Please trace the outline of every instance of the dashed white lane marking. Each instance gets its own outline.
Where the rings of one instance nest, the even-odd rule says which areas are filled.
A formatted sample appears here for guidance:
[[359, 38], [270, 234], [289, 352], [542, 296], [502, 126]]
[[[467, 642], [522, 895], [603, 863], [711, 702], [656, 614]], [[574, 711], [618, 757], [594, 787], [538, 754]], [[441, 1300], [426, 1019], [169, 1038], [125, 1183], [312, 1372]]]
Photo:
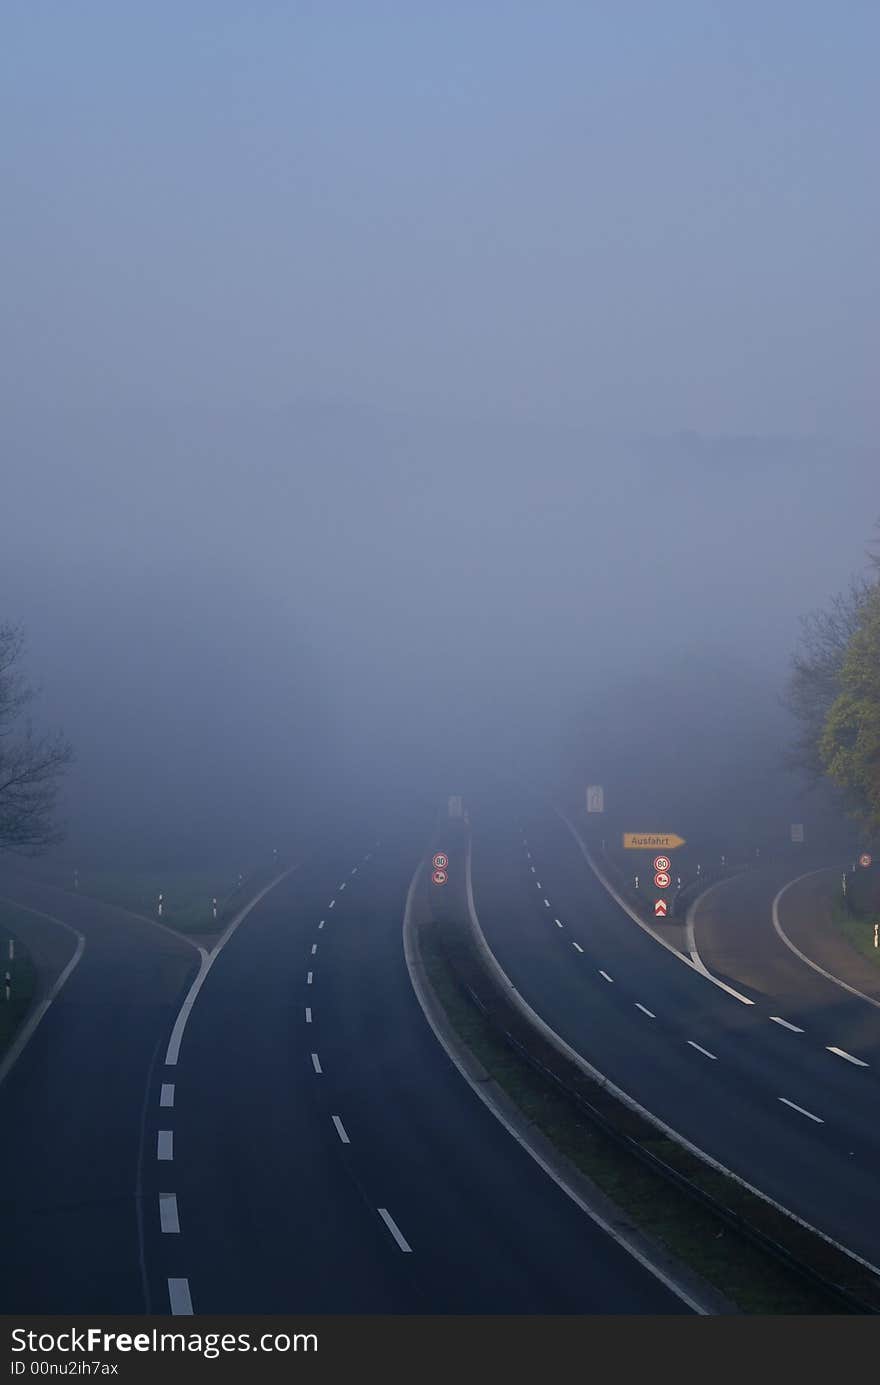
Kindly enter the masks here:
[[161, 1161], [169, 1161], [173, 1160], [173, 1131], [165, 1130], [159, 1130], [157, 1142], [157, 1159]]
[[159, 1193], [160, 1228], [163, 1233], [174, 1234], [179, 1234], [180, 1229], [176, 1194], [170, 1193]]
[[[585, 951], [582, 946], [576, 942], [572, 942], [572, 946], [581, 954]], [[560, 921], [556, 920], [557, 924]]]
[[184, 1278], [168, 1278], [168, 1290], [171, 1315], [193, 1315], [193, 1309], [188, 1280]]
[[778, 1097], [781, 1102], [817, 1123], [824, 1123], [823, 1119], [817, 1116], [787, 1099], [783, 1097]]
[[329, 902], [328, 909], [333, 909], [335, 906], [335, 898]]
[[534, 866], [532, 866], [530, 867], [531, 873], [536, 874], [536, 871]]
[[318, 1074], [322, 1074], [322, 1068], [317, 1053], [312, 1052], [311, 1055], [311, 1059], [315, 1073]]
[[608, 982], [613, 984], [613, 979], [608, 973], [601, 969], [599, 969], [599, 974]]
[[311, 948], [311, 955], [315, 955], [317, 951], [317, 944], [313, 944]]
[[311, 1025], [312, 1021], [312, 1012], [310, 1007], [305, 1007], [305, 1022]]
[[555, 918], [554, 921], [557, 927], [561, 929], [563, 928], [563, 925], [561, 921], [557, 918]]
[[378, 1212], [402, 1252], [411, 1253], [412, 1249], [403, 1236], [387, 1209], [383, 1208], [377, 1208]]
[[358, 871], [358, 867], [356, 866], [351, 870], [351, 875], [354, 876]]
[[307, 985], [313, 984], [313, 972], [308, 970], [307, 977]]
[[341, 1119], [338, 1115], [333, 1115], [331, 1118], [341, 1141], [344, 1144], [349, 1144], [350, 1140], [345, 1129]]
[[346, 889], [347, 882], [343, 881], [339, 886], [338, 888], [340, 892]]
[[160, 1093], [160, 1107], [174, 1107], [175, 1084], [171, 1083], [162, 1083]]
[[545, 897], [543, 901], [545, 906], [549, 908], [550, 904], [549, 900]]
[[688, 1040], [687, 1043], [708, 1058], [717, 1062], [717, 1056], [713, 1054], [694, 1041]]
[[538, 880], [536, 880], [536, 885], [538, 889], [542, 889], [542, 883]]
[[652, 1012], [639, 1002], [635, 1002], [635, 1007], [647, 1016], [653, 1019], [656, 1018], [655, 1014]]
[[826, 1046], [828, 1051], [844, 1059], [857, 1066], [864, 1067], [868, 1067], [867, 1062], [861, 1060], [838, 1047], [832, 1046]]
[[797, 1026], [778, 1016], [769, 1016], [770, 1020], [793, 1032], [800, 1033], [805, 1033], [804, 1029]]
[[367, 853], [363, 859], [367, 861], [371, 859], [372, 853]]
[[319, 921], [318, 928], [320, 930], [322, 930], [324, 926], [326, 920], [322, 919]]

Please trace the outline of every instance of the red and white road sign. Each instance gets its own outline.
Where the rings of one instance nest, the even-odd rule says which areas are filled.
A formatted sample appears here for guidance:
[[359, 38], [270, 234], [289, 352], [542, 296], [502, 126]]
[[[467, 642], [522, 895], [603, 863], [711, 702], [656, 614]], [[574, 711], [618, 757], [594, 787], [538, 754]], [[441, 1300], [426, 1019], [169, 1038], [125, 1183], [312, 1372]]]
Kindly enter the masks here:
[[439, 852], [433, 856], [433, 866], [435, 869], [444, 870], [448, 867], [449, 862], [448, 857], [445, 853]]
[[665, 871], [658, 871], [654, 874], [654, 884], [657, 889], [668, 889], [671, 883], [671, 876]]
[[859, 858], [859, 864], [863, 867], [869, 867], [872, 863], [872, 856], [868, 853], [862, 853]]
[[668, 906], [666, 900], [662, 898], [655, 900], [654, 912], [657, 917], [666, 918]]
[[670, 859], [663, 855], [658, 855], [654, 860], [654, 871], [661, 873], [669, 872], [671, 865]]
[[447, 873], [442, 867], [434, 870], [432, 878], [434, 885], [441, 886], [447, 883], [448, 877]]

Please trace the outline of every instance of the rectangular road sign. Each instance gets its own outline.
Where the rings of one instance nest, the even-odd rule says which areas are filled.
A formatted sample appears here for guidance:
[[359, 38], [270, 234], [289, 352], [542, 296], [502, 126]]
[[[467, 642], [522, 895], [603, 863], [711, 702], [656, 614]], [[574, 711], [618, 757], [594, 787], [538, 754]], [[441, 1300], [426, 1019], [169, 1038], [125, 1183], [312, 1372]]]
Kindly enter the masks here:
[[627, 849], [650, 850], [672, 850], [685, 844], [685, 839], [678, 835], [670, 833], [623, 833], [623, 846]]
[[588, 785], [586, 791], [587, 813], [600, 813], [604, 812], [604, 790], [602, 785]]

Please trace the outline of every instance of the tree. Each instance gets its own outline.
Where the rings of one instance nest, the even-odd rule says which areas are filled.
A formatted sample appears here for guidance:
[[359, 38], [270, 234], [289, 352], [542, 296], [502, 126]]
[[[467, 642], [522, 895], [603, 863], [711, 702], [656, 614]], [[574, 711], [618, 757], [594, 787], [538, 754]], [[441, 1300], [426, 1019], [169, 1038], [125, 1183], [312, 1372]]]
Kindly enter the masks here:
[[858, 629], [862, 614], [875, 585], [864, 579], [853, 579], [847, 591], [834, 597], [827, 609], [813, 612], [803, 618], [800, 645], [793, 658], [784, 701], [788, 709], [799, 722], [801, 728], [786, 758], [788, 767], [803, 771], [814, 785], [826, 772], [826, 764], [820, 747], [828, 715], [841, 689], [841, 675], [850, 642]]
[[829, 710], [820, 741], [820, 753], [824, 769], [832, 780], [848, 794], [855, 814], [869, 830], [880, 831], [880, 582], [871, 589], [860, 609], [857, 626], [849, 641], [839, 674], [840, 689]]
[[63, 834], [54, 822], [54, 810], [61, 777], [73, 758], [71, 748], [61, 731], [36, 736], [26, 712], [34, 694], [19, 669], [24, 643], [23, 630], [17, 625], [0, 624], [0, 850], [16, 850], [35, 854], [61, 839]]

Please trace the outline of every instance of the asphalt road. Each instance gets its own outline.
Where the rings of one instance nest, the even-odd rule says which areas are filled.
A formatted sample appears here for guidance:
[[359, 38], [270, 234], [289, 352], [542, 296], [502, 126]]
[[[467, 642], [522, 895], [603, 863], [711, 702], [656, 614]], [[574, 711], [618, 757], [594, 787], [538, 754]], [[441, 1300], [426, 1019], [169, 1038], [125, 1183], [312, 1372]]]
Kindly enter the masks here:
[[412, 990], [403, 956], [401, 926], [407, 888], [426, 839], [416, 826], [336, 842], [291, 874], [255, 906], [215, 958], [190, 1011], [176, 1064], [166, 1064], [168, 1038], [200, 959], [184, 942], [109, 908], [22, 882], [4, 891], [68, 919], [88, 937], [83, 958], [0, 1090], [4, 1235], [0, 1297], [6, 1312], [387, 1313], [679, 1313], [683, 1303], [579, 1210], [494, 1118], [453, 1067], [428, 1027]]
[[817, 872], [795, 879], [790, 865], [750, 872], [719, 884], [703, 900], [694, 915], [694, 937], [700, 957], [711, 972], [750, 992], [764, 1009], [786, 1019], [804, 1032], [804, 1045], [841, 1048], [880, 1070], [880, 1009], [808, 966], [785, 943], [773, 928], [773, 902], [785, 884], [792, 882], [778, 901], [779, 924], [796, 946], [828, 971], [880, 1002], [880, 970], [860, 955], [828, 923], [831, 893], [839, 888], [840, 870]]
[[[157, 1074], [150, 1115], [147, 1201], [154, 1200], [147, 1245], [152, 1301], [164, 1310], [169, 1280], [185, 1279], [194, 1312], [500, 1313], [681, 1312], [683, 1304], [588, 1219], [511, 1138], [456, 1072], [425, 1022], [404, 966], [401, 929], [407, 887], [425, 844], [425, 832], [403, 831], [329, 850], [283, 882], [257, 906], [217, 959], [193, 1009], [175, 1070]], [[157, 1205], [161, 1194], [174, 1194], [180, 1233], [161, 1232]], [[159, 1128], [173, 1131], [173, 1160], [156, 1160]], [[174, 1081], [174, 1108], [161, 1108], [159, 1081]]]
[[766, 1005], [745, 1005], [686, 966], [638, 927], [601, 886], [564, 825], [548, 807], [521, 808], [497, 802], [474, 805], [474, 894], [480, 922], [494, 953], [525, 998], [576, 1050], [668, 1124], [755, 1186], [873, 1263], [880, 1264], [880, 1126], [877, 1119], [880, 1067], [860, 1068], [770, 1019]]
[[[80, 959], [0, 1087], [0, 1304], [6, 1313], [142, 1312], [144, 1302], [139, 1252], [139, 1178], [142, 1120], [153, 1060], [198, 964], [198, 952], [174, 935], [113, 907], [38, 884], [5, 866], [0, 877], [0, 893], [64, 921], [86, 938]], [[35, 915], [28, 932], [37, 953], [55, 956], [60, 935], [71, 954], [77, 940], [57, 925]]]

